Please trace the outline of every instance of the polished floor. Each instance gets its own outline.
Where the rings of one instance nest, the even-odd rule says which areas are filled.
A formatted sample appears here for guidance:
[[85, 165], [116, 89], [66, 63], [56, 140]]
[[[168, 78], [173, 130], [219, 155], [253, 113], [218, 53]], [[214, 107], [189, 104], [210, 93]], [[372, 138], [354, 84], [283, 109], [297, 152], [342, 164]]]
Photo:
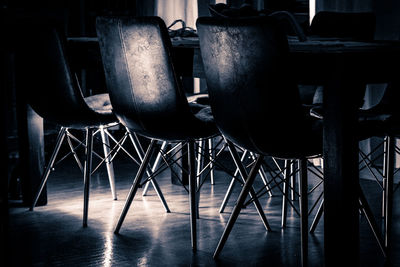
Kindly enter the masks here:
[[[281, 207], [282, 195], [278, 189], [274, 188], [274, 196], [270, 197], [265, 195], [260, 199], [273, 231], [266, 232], [252, 204], [243, 210], [219, 258], [214, 260], [212, 256], [229, 215], [240, 187], [236, 186], [233, 196], [224, 213], [220, 214], [218, 210], [231, 178], [221, 170], [216, 171], [214, 186], [207, 179], [201, 190], [198, 225], [198, 250], [194, 253], [191, 248], [190, 241], [189, 211], [188, 196], [183, 187], [171, 183], [169, 169], [157, 177], [172, 213], [166, 213], [152, 187], [148, 195], [143, 197], [140, 188], [118, 236], [113, 232], [137, 167], [125, 157], [117, 157], [114, 163], [118, 196], [118, 200], [112, 200], [105, 169], [101, 168], [92, 176], [88, 228], [82, 228], [82, 208], [83, 204], [82, 177], [80, 171], [72, 161], [62, 162], [51, 175], [48, 184], [48, 205], [38, 207], [32, 212], [15, 200], [11, 201], [10, 216], [9, 245], [10, 266], [196, 266], [300, 266], [300, 246], [299, 219], [293, 209], [289, 207], [287, 226], [281, 229]], [[360, 215], [360, 256], [361, 266], [384, 266], [385, 262], [364, 217]], [[323, 219], [314, 234], [309, 234], [309, 266], [323, 266]], [[362, 179], [361, 182], [378, 222], [380, 223], [380, 190], [373, 180]], [[400, 206], [398, 205], [400, 192], [396, 192], [395, 198], [394, 227], [394, 244], [392, 266], [400, 266], [400, 230]], [[317, 182], [316, 178], [310, 173], [310, 188]], [[310, 196], [310, 207], [313, 200], [317, 194]], [[256, 186], [262, 185], [259, 178]], [[345, 267], [346, 259], [342, 259]]]

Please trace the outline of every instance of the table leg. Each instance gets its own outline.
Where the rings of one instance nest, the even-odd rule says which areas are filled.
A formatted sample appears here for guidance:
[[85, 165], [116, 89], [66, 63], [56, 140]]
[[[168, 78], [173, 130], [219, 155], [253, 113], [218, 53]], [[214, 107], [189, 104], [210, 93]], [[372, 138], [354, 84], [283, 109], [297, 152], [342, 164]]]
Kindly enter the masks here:
[[[18, 129], [20, 152], [20, 161], [23, 202], [25, 206], [31, 206], [35, 192], [38, 188], [40, 183], [45, 163], [44, 152], [44, 142], [43, 119], [36, 113], [33, 110], [30, 106], [25, 104], [26, 109], [22, 107], [23, 103], [19, 103]], [[47, 194], [44, 188], [36, 206], [47, 204]]]
[[356, 95], [357, 90], [362, 90], [362, 85], [355, 83], [349, 73], [343, 70], [344, 62], [339, 62], [338, 72], [333, 74], [333, 78], [326, 85], [324, 89], [324, 135], [323, 137], [324, 147], [323, 151], [324, 157], [324, 230], [325, 266], [340, 266], [344, 264], [348, 266], [359, 266], [359, 233], [358, 200], [357, 189], [359, 184], [358, 163], [358, 141], [356, 137], [357, 107]]

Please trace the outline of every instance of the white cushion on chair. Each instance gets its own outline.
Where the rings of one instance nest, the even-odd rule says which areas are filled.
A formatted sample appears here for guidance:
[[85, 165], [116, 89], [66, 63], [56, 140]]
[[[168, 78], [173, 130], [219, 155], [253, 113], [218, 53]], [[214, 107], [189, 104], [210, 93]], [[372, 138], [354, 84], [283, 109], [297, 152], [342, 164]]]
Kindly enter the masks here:
[[112, 108], [109, 95], [108, 93], [101, 93], [103, 94], [98, 94], [87, 97], [85, 97], [85, 101], [89, 107], [95, 111], [96, 112], [102, 114], [112, 114]]

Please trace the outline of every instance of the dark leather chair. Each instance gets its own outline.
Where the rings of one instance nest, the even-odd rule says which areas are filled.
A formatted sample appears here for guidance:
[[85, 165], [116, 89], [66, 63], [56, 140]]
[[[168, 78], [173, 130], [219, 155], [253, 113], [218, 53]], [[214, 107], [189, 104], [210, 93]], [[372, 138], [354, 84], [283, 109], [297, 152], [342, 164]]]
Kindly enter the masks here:
[[[308, 215], [307, 160], [313, 158], [322, 156], [322, 136], [321, 121], [311, 117], [307, 109], [303, 107], [300, 99], [299, 90], [296, 84], [293, 71], [289, 66], [288, 56], [289, 54], [287, 37], [279, 26], [279, 21], [272, 17], [239, 19], [232, 19], [210, 18], [203, 17], [198, 19], [197, 24], [201, 50], [212, 111], [218, 128], [231, 145], [235, 144], [259, 155], [248, 176], [214, 254], [216, 258], [221, 251], [228, 237], [244, 203], [245, 199], [265, 156], [269, 156], [289, 160], [297, 160], [299, 165], [301, 234], [302, 264], [307, 265]], [[366, 215], [372, 228], [376, 233], [377, 227], [361, 190], [358, 195], [362, 212]], [[371, 128], [368, 124], [362, 124], [358, 130], [362, 133]], [[274, 131], [265, 131], [265, 125], [274, 125]], [[296, 136], [290, 133], [296, 128]], [[240, 165], [240, 161], [235, 162]]]
[[[189, 104], [184, 92], [180, 79], [174, 70], [171, 42], [164, 22], [158, 17], [131, 18], [127, 17], [99, 17], [96, 22], [97, 34], [99, 39], [107, 86], [114, 112], [121, 122], [132, 131], [152, 139], [131, 188], [114, 233], [119, 233], [120, 229], [139, 186], [145, 169], [153, 152], [157, 149], [156, 145], [159, 140], [187, 144], [189, 161], [189, 189], [191, 232], [192, 249], [196, 251], [196, 191], [195, 142], [213, 137], [220, 134], [213, 120], [210, 107], [198, 108]], [[260, 207], [259, 211], [264, 223], [268, 225], [264, 214]]]
[[[109, 95], [105, 93], [84, 97], [78, 81], [71, 71], [68, 60], [64, 37], [58, 26], [49, 21], [33, 21], [30, 30], [26, 34], [26, 38], [31, 41], [27, 47], [18, 53], [19, 59], [20, 73], [23, 78], [24, 95], [34, 111], [47, 121], [61, 126], [56, 142], [55, 148], [51, 156], [30, 209], [33, 210], [53, 168], [63, 142], [67, 141], [70, 150], [84, 175], [84, 193], [83, 226], [87, 226], [89, 202], [89, 192], [91, 175], [104, 161], [107, 166], [107, 170], [114, 199], [118, 198], [115, 191], [114, 173], [112, 160], [119, 149], [117, 140], [113, 138], [107, 129], [119, 124], [118, 120], [112, 111]], [[100, 132], [104, 152], [104, 156], [96, 168], [92, 168], [93, 163], [92, 155], [101, 156], [93, 150], [93, 144], [94, 136]], [[81, 141], [72, 134], [69, 130], [85, 130], [85, 141]], [[85, 160], [82, 164], [76, 152], [77, 148], [85, 146]], [[110, 136], [118, 146], [111, 147], [109, 140]]]
[[[322, 135], [320, 123], [309, 116], [302, 108], [298, 89], [288, 66], [288, 44], [286, 36], [280, 29], [278, 20], [270, 17], [245, 19], [223, 19], [207, 17], [198, 18], [197, 25], [201, 50], [212, 111], [217, 125], [230, 144], [235, 144], [259, 155], [248, 177], [215, 252], [214, 257], [219, 255], [238, 216], [250, 188], [265, 156], [270, 156], [286, 159], [298, 159], [300, 168], [301, 210], [302, 262], [306, 265], [307, 259], [308, 228], [307, 217], [307, 159], [321, 154], [322, 148]], [[265, 125], [274, 125], [275, 131], [265, 131]], [[297, 129], [297, 135], [291, 134], [293, 128]]]

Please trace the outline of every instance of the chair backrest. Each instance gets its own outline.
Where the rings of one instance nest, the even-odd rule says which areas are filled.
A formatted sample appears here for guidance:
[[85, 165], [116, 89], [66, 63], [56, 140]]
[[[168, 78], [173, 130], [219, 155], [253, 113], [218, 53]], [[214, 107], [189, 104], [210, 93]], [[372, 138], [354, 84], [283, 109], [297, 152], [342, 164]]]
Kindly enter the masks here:
[[98, 17], [96, 23], [97, 33], [99, 40], [107, 86], [114, 112], [125, 125], [137, 132], [150, 137], [164, 139], [179, 139], [179, 135], [183, 135], [188, 132], [189, 122], [194, 116], [191, 112], [180, 80], [175, 73], [172, 58], [172, 45], [164, 21], [158, 17], [111, 17]]
[[226, 19], [207, 17], [202, 17], [197, 20], [197, 27], [200, 41], [200, 45], [212, 111], [217, 125], [221, 132], [229, 139], [245, 148], [256, 151], [278, 155], [296, 150], [301, 139], [309, 130], [309, 125], [302, 110], [298, 89], [293, 79], [293, 75], [288, 59], [289, 53], [287, 37], [274, 17], [266, 17], [242, 19]]
[[319, 11], [314, 17], [311, 23], [310, 28], [310, 34], [324, 37], [328, 37], [347, 38], [359, 40], [373, 40], [375, 32], [376, 26], [376, 19], [374, 13], [370, 12], [343, 12], [323, 11]]
[[28, 29], [23, 36], [27, 43], [17, 52], [18, 60], [18, 75], [19, 86], [27, 98], [28, 102], [37, 113], [45, 119], [62, 125], [66, 127], [85, 127], [92, 124], [96, 124], [97, 118], [96, 114], [87, 106], [77, 80], [71, 71], [68, 63], [63, 36], [55, 25], [47, 21], [34, 21], [29, 24], [24, 26]]

